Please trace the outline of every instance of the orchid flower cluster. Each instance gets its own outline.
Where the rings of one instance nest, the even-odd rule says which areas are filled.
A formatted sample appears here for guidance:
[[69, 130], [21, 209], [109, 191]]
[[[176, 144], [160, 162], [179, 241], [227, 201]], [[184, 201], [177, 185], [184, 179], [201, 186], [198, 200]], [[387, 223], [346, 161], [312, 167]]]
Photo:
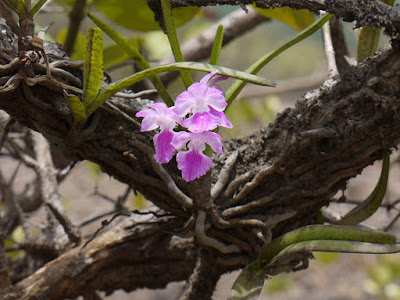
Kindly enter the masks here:
[[[153, 139], [155, 148], [155, 158], [158, 163], [168, 163], [175, 154], [175, 151], [178, 151], [176, 158], [178, 164], [178, 168], [182, 171], [182, 178], [188, 182], [205, 175], [212, 165], [212, 159], [204, 154], [207, 143], [215, 153], [222, 153], [222, 144], [220, 135], [211, 131], [220, 126], [230, 128], [234, 127], [223, 112], [227, 105], [224, 92], [217, 82], [228, 79], [223, 76], [215, 76], [218, 70], [215, 70], [202, 78], [200, 82], [194, 83], [178, 96], [174, 106], [168, 107], [163, 103], [147, 104], [151, 109], [142, 110], [136, 114], [136, 117], [143, 117], [141, 129], [142, 132], [154, 130], [160, 128], [161, 132], [156, 134]], [[187, 131], [173, 131], [177, 124], [187, 129]]]

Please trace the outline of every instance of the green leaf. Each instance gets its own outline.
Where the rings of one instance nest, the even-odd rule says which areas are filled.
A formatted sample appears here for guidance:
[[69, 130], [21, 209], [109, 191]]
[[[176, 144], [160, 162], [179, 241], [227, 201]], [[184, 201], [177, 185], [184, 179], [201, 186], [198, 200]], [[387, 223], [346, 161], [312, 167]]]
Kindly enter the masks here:
[[87, 38], [86, 50], [85, 55], [83, 88], [84, 88], [83, 100], [82, 101], [85, 108], [88, 116], [92, 113], [88, 113], [88, 109], [95, 101], [97, 96], [100, 89], [103, 78], [103, 60], [102, 37], [102, 31], [98, 28], [93, 29], [92, 27], [89, 27]]
[[138, 210], [146, 208], [147, 204], [147, 200], [146, 199], [140, 192], [136, 192], [136, 196], [135, 194], [132, 198], [132, 203], [133, 209], [137, 209]]
[[64, 97], [66, 100], [71, 110], [73, 115], [74, 125], [76, 126], [83, 123], [87, 118], [84, 105], [78, 97], [72, 94], [68, 94], [66, 90], [64, 90]]
[[[106, 33], [110, 37], [111, 37], [116, 44], [135, 61], [139, 68], [143, 70], [151, 68], [150, 64], [146, 60], [135, 47], [134, 47], [120, 34], [95, 16], [89, 13], [88, 15], [90, 19]], [[149, 76], [149, 78], [152, 83], [157, 90], [164, 101], [168, 106], [172, 106], [173, 104], [172, 100], [165, 87], [161, 81], [157, 76]]]
[[371, 243], [393, 244], [397, 242], [396, 237], [387, 233], [374, 230], [350, 226], [336, 225], [308, 225], [287, 233], [264, 246], [259, 256], [259, 260], [268, 263], [280, 252], [291, 245], [306, 241], [319, 240], [330, 240], [328, 241], [339, 240], [355, 241]]
[[298, 10], [287, 7], [282, 7], [270, 8], [266, 9], [255, 7], [256, 11], [264, 16], [269, 18], [278, 20], [285, 23], [294, 29], [300, 31], [311, 25], [314, 21], [314, 13], [313, 13], [306, 9], [302, 9]]
[[[172, 12], [170, 0], [161, 0], [161, 3], [164, 20], [165, 26], [166, 31], [174, 57], [176, 62], [183, 62], [185, 61], [181, 51], [178, 39], [174, 22], [172, 15]], [[193, 84], [192, 79], [188, 71], [184, 70], [180, 70], [181, 77], [187, 89]]]
[[245, 267], [236, 280], [233, 286], [229, 295], [228, 300], [256, 300], [259, 296], [263, 287], [265, 275], [264, 276], [264, 271], [261, 265], [257, 260]]
[[[80, 30], [77, 34], [75, 42], [74, 47], [73, 53], [71, 57], [72, 60], [84, 60], [85, 58], [85, 51], [86, 37]], [[67, 34], [67, 30], [68, 29], [64, 28], [59, 31], [59, 32], [56, 39], [57, 42], [64, 45], [66, 38]]]
[[[357, 52], [357, 62], [359, 63], [363, 61], [369, 57], [373, 56], [378, 46], [381, 33], [381, 28], [375, 28], [367, 26], [361, 29], [358, 39]], [[389, 5], [393, 6], [395, 1], [396, 0], [380, 0]]]
[[221, 50], [223, 41], [224, 30], [223, 25], [219, 25], [216, 33], [210, 58], [210, 64], [212, 64], [217, 65], [219, 60]]
[[400, 252], [400, 244], [389, 244], [373, 243], [356, 241], [338, 240], [314, 240], [312, 241], [306, 241], [294, 244], [289, 246], [279, 253], [271, 262], [272, 265], [276, 260], [283, 258], [285, 256], [289, 256], [295, 253], [311, 251], [328, 252], [354, 253], [371, 254], [387, 254], [396, 253]]
[[30, 14], [33, 17], [40, 9], [48, 0], [39, 0], [33, 8], [31, 9]]
[[[132, 1], [124, 0], [94, 0], [94, 6], [109, 19], [117, 24], [133, 30], [145, 31], [160, 30], [160, 27], [154, 19], [154, 14], [147, 4], [145, 0], [136, 0]], [[176, 26], [182, 25], [195, 16], [200, 9], [197, 7], [188, 6], [188, 7], [177, 8], [173, 10], [173, 16]]]
[[102, 89], [99, 93], [95, 102], [87, 110], [87, 114], [89, 115], [99, 107], [108, 99], [116, 93], [121, 90], [137, 82], [161, 72], [182, 70], [181, 69], [207, 72], [211, 72], [216, 69], [218, 70], [217, 75], [221, 75], [243, 80], [252, 83], [264, 86], [275, 86], [276, 83], [258, 76], [239, 71], [234, 70], [227, 68], [208, 64], [193, 62], [181, 62], [179, 63], [175, 63], [159, 66], [144, 70], [133, 75], [117, 81]]
[[[259, 59], [251, 66], [246, 70], [246, 73], [256, 74], [267, 64], [273, 59], [283, 52], [287, 49], [294, 45], [303, 40], [314, 33], [333, 17], [333, 14], [325, 14], [308, 27], [299, 33], [294, 37], [263, 56]], [[246, 82], [240, 81], [236, 81], [228, 90], [226, 93], [226, 100], [229, 106], [232, 102], [235, 99], [246, 84]]]
[[358, 39], [357, 56], [357, 62], [361, 62], [368, 58], [368, 57], [373, 56], [378, 46], [381, 33], [381, 28], [375, 28], [367, 26], [361, 29]]
[[384, 156], [381, 173], [380, 177], [376, 186], [370, 195], [363, 202], [359, 204], [355, 207], [349, 212], [338, 222], [335, 224], [346, 225], [356, 225], [363, 221], [367, 219], [375, 213], [380, 206], [386, 193], [390, 162], [389, 159], [389, 152], [385, 152]]

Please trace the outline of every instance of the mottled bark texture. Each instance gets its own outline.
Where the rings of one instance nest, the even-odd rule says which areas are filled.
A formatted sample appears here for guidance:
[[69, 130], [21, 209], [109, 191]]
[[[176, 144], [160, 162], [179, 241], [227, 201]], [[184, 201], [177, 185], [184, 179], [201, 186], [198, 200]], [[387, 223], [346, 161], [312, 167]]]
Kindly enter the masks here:
[[[224, 154], [214, 155], [215, 164], [207, 177], [202, 179], [207, 187], [211, 180], [211, 191], [199, 192], [199, 182], [191, 186], [182, 179], [174, 161], [161, 167], [152, 161], [152, 133], [141, 133], [135, 113], [144, 107], [146, 100], [129, 100], [113, 97], [91, 117], [86, 127], [78, 130], [73, 127], [71, 112], [62, 94], [63, 86], [53, 81], [43, 80], [30, 87], [19, 76], [19, 64], [0, 71], [3, 86], [0, 90], [0, 108], [6, 111], [18, 122], [41, 133], [70, 161], [88, 160], [98, 163], [104, 171], [142, 193], [164, 212], [164, 216], [121, 216], [104, 228], [86, 245], [86, 241], [64, 253], [12, 287], [4, 294], [3, 299], [54, 299], [71, 298], [84, 294], [86, 290], [104, 290], [110, 293], [117, 289], [133, 290], [141, 287], [160, 288], [173, 281], [190, 279], [185, 293], [191, 299], [201, 299], [205, 295], [211, 295], [215, 285], [204, 279], [204, 273], [215, 281], [222, 273], [242, 267], [258, 254], [263, 242], [301, 226], [314, 223], [321, 207], [327, 204], [336, 192], [345, 188], [348, 180], [360, 173], [362, 169], [381, 158], [384, 151], [395, 147], [400, 142], [400, 42], [393, 40], [391, 50], [384, 52], [356, 67], [350, 67], [338, 78], [329, 80], [319, 89], [309, 93], [292, 108], [284, 109], [269, 126], [244, 138], [224, 141]], [[256, 1], [258, 5], [289, 5], [296, 8], [325, 9], [347, 20], [357, 20], [360, 25], [383, 25], [393, 36], [399, 27], [397, 8], [388, 8], [378, 1], [304, 1], [296, 0], [268, 1]], [[45, 50], [54, 66], [69, 72], [72, 77], [54, 69], [51, 74], [59, 83], [80, 87], [73, 77], [82, 78], [81, 69], [65, 60], [64, 52], [56, 44], [45, 44]], [[12, 62], [17, 55], [15, 38], [6, 27], [2, 25], [0, 48], [0, 57], [3, 65]], [[176, 1], [175, 5], [192, 4], [207, 5], [229, 1]], [[38, 79], [43, 73], [44, 61], [41, 61], [32, 67]], [[383, 11], [387, 14], [384, 21], [381, 17]], [[236, 0], [236, 4], [250, 2]]]

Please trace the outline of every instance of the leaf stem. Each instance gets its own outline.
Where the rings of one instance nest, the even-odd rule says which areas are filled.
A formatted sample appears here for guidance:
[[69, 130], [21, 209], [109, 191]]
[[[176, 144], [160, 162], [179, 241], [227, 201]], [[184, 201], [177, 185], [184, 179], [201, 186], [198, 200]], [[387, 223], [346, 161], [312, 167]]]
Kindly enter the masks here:
[[30, 15], [33, 17], [41, 8], [48, 0], [40, 0], [30, 11]]
[[208, 64], [193, 62], [179, 62], [155, 67], [138, 72], [130, 76], [115, 82], [100, 90], [95, 102], [90, 108], [87, 108], [87, 114], [89, 115], [117, 92], [137, 82], [161, 72], [185, 70], [193, 70], [207, 72], [211, 72], [216, 69], [219, 71], [216, 75], [222, 75], [250, 82], [256, 84], [266, 86], [276, 86], [275, 82], [263, 78], [258, 76], [239, 71], [234, 70], [227, 68]]
[[[259, 59], [251, 66], [244, 72], [252, 74], [257, 74], [265, 65], [284, 51], [294, 45], [303, 40], [315, 32], [323, 26], [326, 22], [330, 20], [333, 16], [332, 14], [327, 14], [317, 20], [312, 24], [288, 41], [273, 50], [269, 52]], [[228, 104], [227, 109], [234, 100], [247, 83], [243, 81], [236, 81], [228, 90], [226, 93], [226, 100]]]
[[214, 41], [212, 50], [210, 58], [210, 64], [212, 64], [217, 65], [219, 60], [221, 50], [222, 46], [224, 32], [224, 28], [222, 24], [218, 26], [216, 34]]
[[[175, 58], [176, 62], [183, 62], [185, 61], [180, 48], [178, 39], [172, 15], [172, 10], [170, 4], [170, 0], [161, 0], [163, 16], [165, 27], [170, 44], [173, 54]], [[181, 76], [186, 88], [193, 84], [191, 77], [188, 71], [183, 70], [180, 72]]]

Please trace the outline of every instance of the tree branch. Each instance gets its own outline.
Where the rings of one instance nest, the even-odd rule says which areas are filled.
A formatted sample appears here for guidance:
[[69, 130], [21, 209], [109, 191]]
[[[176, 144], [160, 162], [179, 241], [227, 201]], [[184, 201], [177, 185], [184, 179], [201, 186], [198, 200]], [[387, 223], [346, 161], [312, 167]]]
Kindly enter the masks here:
[[172, 7], [196, 6], [225, 5], [243, 5], [254, 4], [258, 7], [262, 8], [279, 7], [287, 6], [296, 9], [307, 9], [316, 13], [322, 10], [331, 13], [347, 22], [351, 22], [356, 21], [356, 27], [368, 26], [385, 28], [387, 34], [392, 36], [397, 35], [400, 30], [400, 7], [388, 5], [378, 0], [290, 0], [237, 0], [233, 1], [229, 0], [172, 0]]
[[[345, 188], [348, 179], [360, 173], [363, 168], [381, 158], [384, 151], [396, 146], [400, 140], [400, 43], [394, 39], [392, 49], [377, 56], [356, 67], [347, 68], [340, 79], [330, 79], [320, 88], [297, 102], [296, 107], [283, 110], [272, 124], [248, 137], [229, 140], [224, 143], [225, 154], [214, 155], [214, 166], [211, 172], [211, 181], [215, 185], [225, 164], [230, 166], [223, 169], [224, 187], [219, 185], [212, 202], [202, 206], [205, 226], [200, 229], [210, 239], [237, 246], [240, 253], [224, 256], [211, 246], [210, 250], [218, 261], [225, 260], [220, 272], [239, 268], [255, 254], [263, 241], [257, 235], [260, 227], [274, 238], [288, 231], [314, 222], [321, 207], [327, 204], [338, 190]], [[8, 69], [3, 75], [14, 79], [4, 90], [0, 88], [0, 107], [21, 124], [39, 131], [73, 161], [86, 159], [98, 163], [104, 171], [142, 193], [148, 199], [174, 217], [151, 219], [123, 218], [116, 227], [108, 227], [84, 247], [70, 250], [15, 286], [5, 299], [50, 299], [73, 298], [89, 288], [110, 291], [119, 288], [130, 290], [141, 287], [164, 287], [168, 282], [186, 279], [193, 269], [196, 246], [192, 238], [181, 239], [171, 234], [183, 231], [190, 235], [194, 211], [173, 200], [174, 195], [166, 180], [154, 168], [145, 147], [138, 147], [138, 142], [152, 148], [152, 133], [141, 133], [134, 114], [145, 107], [146, 100], [113, 97], [108, 101], [114, 105], [101, 107], [83, 131], [76, 131], [70, 110], [62, 94], [62, 86], [75, 84], [64, 77], [54, 74], [54, 81], [38, 80], [35, 86], [29, 87], [18, 76], [15, 69]], [[190, 186], [182, 179], [174, 161], [162, 166], [180, 191], [187, 196], [195, 199]], [[46, 44], [46, 52], [51, 54], [50, 63], [65, 59], [63, 51], [51, 44]], [[327, 7], [331, 1], [282, 1], [282, 3], [323, 5]], [[338, 9], [344, 14], [348, 3], [358, 2], [338, 0]], [[81, 78], [81, 70], [70, 66], [64, 69]], [[235, 150], [238, 154], [233, 163], [225, 161]], [[9, 44], [12, 37], [8, 36], [5, 42]], [[101, 122], [96, 123], [94, 118], [100, 118]], [[16, 57], [11, 56], [7, 63]], [[366, 9], [360, 6], [356, 10]]]
[[164, 233], [160, 229], [161, 222], [152, 219], [151, 215], [143, 216], [132, 215], [131, 217], [119, 217], [118, 222], [98, 236], [85, 247], [77, 247], [67, 252], [52, 262], [39, 269], [36, 273], [23, 280], [11, 288], [2, 300], [26, 300], [34, 298], [40, 300], [75, 298], [88, 289], [111, 292], [118, 288], [128, 291], [143, 287], [156, 288], [165, 287], [169, 282], [185, 280], [190, 274], [194, 266], [194, 260], [196, 256], [191, 239], [180, 239]]

